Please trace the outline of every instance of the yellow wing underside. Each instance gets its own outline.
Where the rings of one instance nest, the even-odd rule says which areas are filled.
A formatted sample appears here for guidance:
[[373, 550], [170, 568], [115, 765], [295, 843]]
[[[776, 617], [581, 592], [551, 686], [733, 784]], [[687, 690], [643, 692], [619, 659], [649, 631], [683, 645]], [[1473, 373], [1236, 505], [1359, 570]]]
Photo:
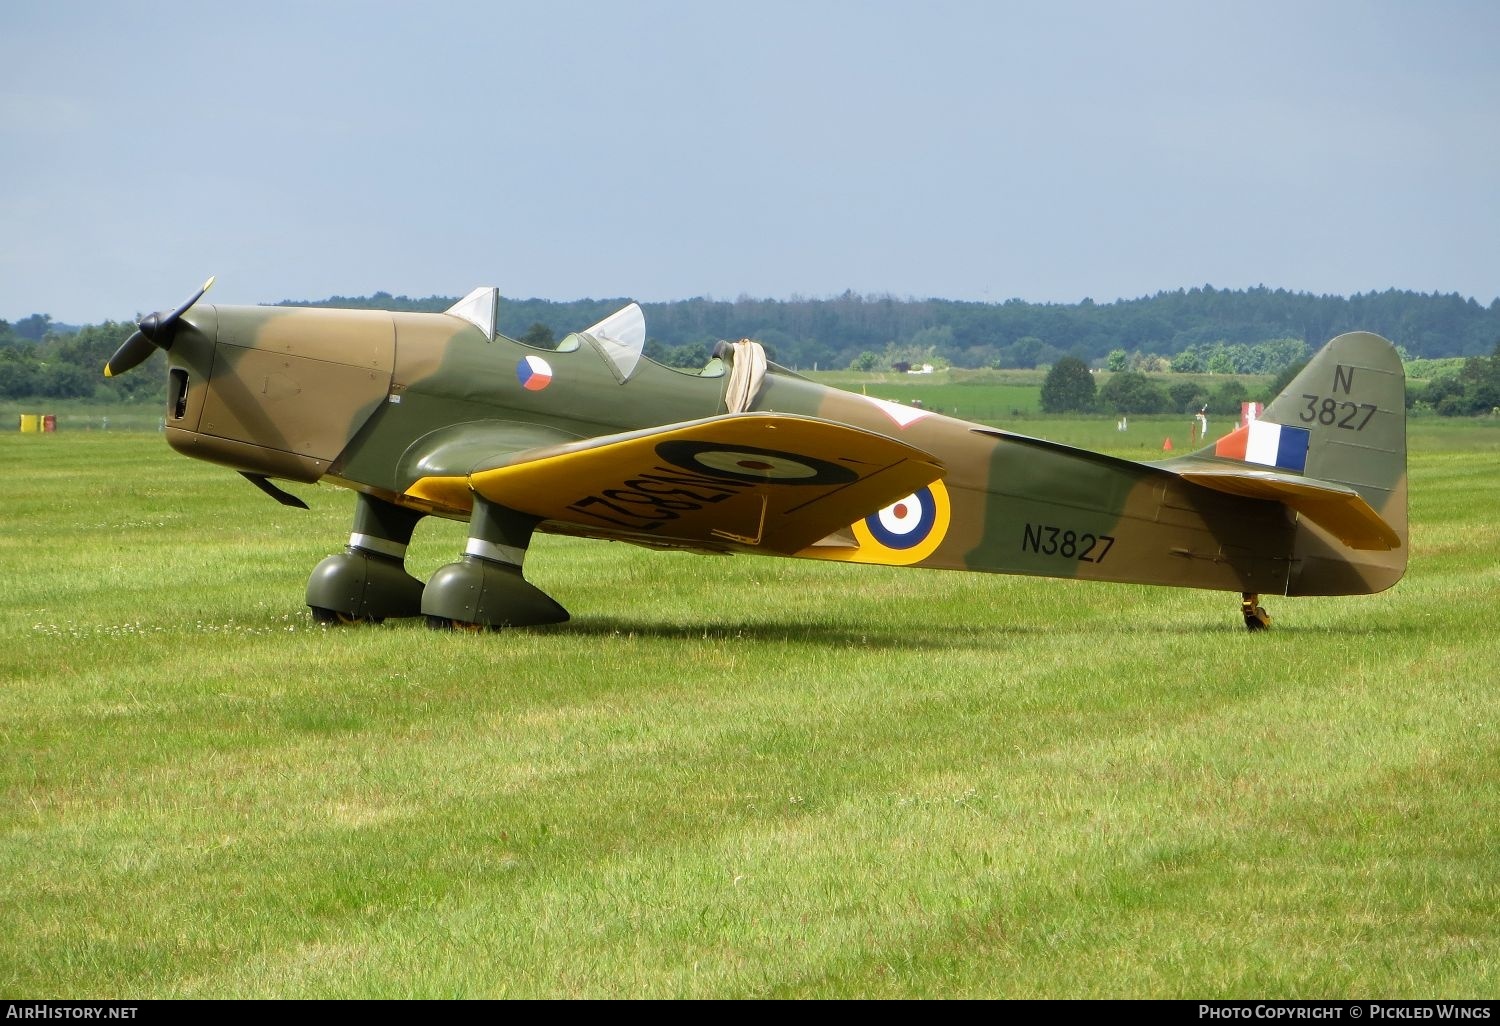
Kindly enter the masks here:
[[466, 476], [423, 477], [406, 490], [409, 496], [455, 510], [470, 509], [474, 495], [587, 536], [622, 538], [665, 547], [755, 549], [790, 556], [848, 528], [865, 517], [941, 478], [945, 469], [933, 456], [889, 437], [840, 424], [799, 416], [758, 413], [730, 415], [520, 452], [472, 467]]

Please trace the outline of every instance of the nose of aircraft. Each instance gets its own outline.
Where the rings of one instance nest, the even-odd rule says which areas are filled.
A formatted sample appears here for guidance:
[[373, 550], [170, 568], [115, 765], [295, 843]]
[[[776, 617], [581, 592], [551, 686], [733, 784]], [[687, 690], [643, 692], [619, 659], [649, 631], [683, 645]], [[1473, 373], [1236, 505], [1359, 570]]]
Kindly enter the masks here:
[[210, 277], [198, 291], [186, 302], [171, 312], [158, 312], [146, 315], [137, 324], [137, 330], [133, 332], [107, 362], [104, 369], [105, 377], [112, 377], [131, 369], [146, 359], [155, 348], [167, 351], [171, 349], [179, 320], [204, 294], [213, 284], [214, 278]]

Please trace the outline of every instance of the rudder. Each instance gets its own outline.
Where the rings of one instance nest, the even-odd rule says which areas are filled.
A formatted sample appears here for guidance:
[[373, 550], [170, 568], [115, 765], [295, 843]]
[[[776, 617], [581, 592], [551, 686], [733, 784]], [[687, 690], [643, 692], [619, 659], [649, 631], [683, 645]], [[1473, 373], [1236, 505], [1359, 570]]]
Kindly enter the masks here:
[[1289, 594], [1338, 594], [1371, 593], [1390, 587], [1404, 574], [1408, 553], [1405, 385], [1403, 364], [1393, 344], [1369, 332], [1350, 332], [1332, 339], [1266, 408], [1257, 426], [1242, 427], [1196, 455], [1236, 459], [1352, 488], [1380, 517], [1400, 541], [1387, 551], [1352, 551], [1326, 532], [1305, 520], [1299, 522], [1295, 556], [1288, 584]]
[[1404, 540], [1407, 534], [1406, 484], [1406, 428], [1404, 367], [1394, 346], [1382, 337], [1365, 331], [1342, 334], [1329, 342], [1266, 408], [1263, 419], [1274, 423], [1307, 429], [1310, 435], [1304, 475], [1348, 485], [1359, 493]]

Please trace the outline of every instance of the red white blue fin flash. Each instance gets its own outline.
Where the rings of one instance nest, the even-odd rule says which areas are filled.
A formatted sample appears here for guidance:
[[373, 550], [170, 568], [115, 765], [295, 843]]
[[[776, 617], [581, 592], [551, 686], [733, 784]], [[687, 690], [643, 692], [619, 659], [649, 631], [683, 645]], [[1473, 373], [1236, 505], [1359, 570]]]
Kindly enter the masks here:
[[1253, 420], [1216, 442], [1214, 452], [1218, 456], [1301, 473], [1305, 471], [1311, 432], [1304, 428], [1273, 423], [1262, 420]]

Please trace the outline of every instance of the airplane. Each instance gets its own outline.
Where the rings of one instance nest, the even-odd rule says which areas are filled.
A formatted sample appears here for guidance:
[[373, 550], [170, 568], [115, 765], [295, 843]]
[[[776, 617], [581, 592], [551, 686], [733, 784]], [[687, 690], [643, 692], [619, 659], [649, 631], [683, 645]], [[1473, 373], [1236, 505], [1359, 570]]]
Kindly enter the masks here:
[[[1382, 592], [1404, 576], [1408, 553], [1404, 371], [1393, 345], [1373, 333], [1351, 332], [1329, 341], [1260, 417], [1193, 452], [1148, 463], [1119, 458], [826, 386], [772, 363], [755, 341], [722, 342], [697, 372], [669, 368], [644, 357], [645, 319], [636, 303], [543, 349], [498, 333], [499, 289], [477, 288], [443, 313], [201, 305], [212, 278], [186, 304], [146, 316], [104, 367], [107, 377], [124, 373], [160, 349], [168, 356], [165, 438], [179, 453], [231, 467], [279, 503], [307, 507], [271, 479], [335, 484], [356, 494], [352, 531], [344, 549], [318, 563], [306, 585], [313, 619], [331, 625], [420, 616], [437, 628], [492, 629], [562, 623], [570, 614], [522, 575], [528, 546], [536, 530], [706, 553], [733, 553], [1223, 590], [1235, 594], [1247, 629], [1269, 627], [1261, 595], [1350, 595]], [[424, 582], [407, 572], [405, 554], [417, 522], [428, 515], [468, 522], [464, 551]]]

